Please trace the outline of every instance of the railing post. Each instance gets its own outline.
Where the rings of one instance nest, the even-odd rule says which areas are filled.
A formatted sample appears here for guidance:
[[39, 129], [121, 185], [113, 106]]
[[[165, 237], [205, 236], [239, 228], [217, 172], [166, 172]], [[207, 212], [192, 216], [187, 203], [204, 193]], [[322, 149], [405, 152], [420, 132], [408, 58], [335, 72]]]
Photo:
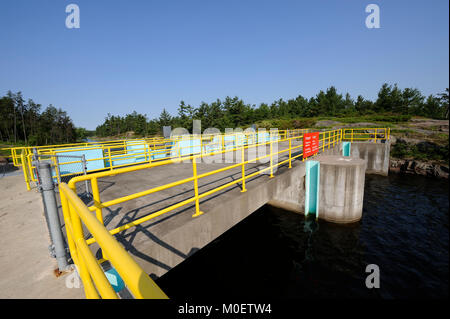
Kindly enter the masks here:
[[375, 144], [377, 141], [377, 128], [375, 128]]
[[76, 263], [77, 257], [76, 246], [73, 240], [72, 233], [71, 222], [69, 208], [67, 199], [63, 191], [60, 190], [61, 207], [62, 209], [63, 215], [65, 222], [66, 233], [68, 246], [69, 246], [69, 250], [73, 261]]
[[245, 179], [245, 145], [243, 145], [241, 149], [241, 154], [242, 172], [242, 188], [241, 192], [246, 192]]
[[21, 157], [21, 161], [24, 177], [26, 184], [26, 185], [28, 192], [31, 188], [30, 187], [30, 180], [28, 175], [28, 171], [27, 164], [25, 158], [24, 151], [22, 150], [20, 157]]
[[104, 224], [101, 205], [99, 192], [98, 185], [98, 181], [96, 177], [92, 178], [91, 179], [91, 184], [93, 195], [94, 205], [96, 208], [96, 216], [98, 220], [99, 220], [101, 224]]
[[113, 165], [111, 155], [111, 148], [109, 145], [108, 150], [108, 154], [110, 166], [110, 170], [113, 170]]
[[353, 129], [351, 129], [351, 141], [353, 144]]
[[[323, 140], [322, 149], [324, 153], [325, 149], [325, 144], [326, 142], [325, 137], [325, 133], [327, 132], [323, 132]], [[320, 132], [319, 135], [320, 137]]]
[[194, 185], [195, 203], [195, 214], [191, 216], [194, 217], [196, 217], [204, 213], [199, 209], [199, 199], [198, 184], [197, 171], [196, 158], [194, 155], [192, 159], [193, 165], [193, 169]]
[[289, 167], [287, 168], [292, 168], [291, 163], [291, 144], [292, 138], [289, 138]]
[[48, 219], [48, 223], [49, 231], [53, 240], [53, 245], [58, 265], [59, 271], [64, 271], [67, 269], [68, 265], [65, 246], [59, 218], [57, 204], [54, 190], [54, 186], [51, 167], [50, 163], [46, 162], [40, 162], [37, 166], [39, 173], [40, 185], [40, 189], [44, 203]]
[[272, 178], [274, 177], [273, 172], [273, 145], [272, 147], [273, 142], [271, 136], [271, 131], [269, 135], [270, 145], [270, 176], [268, 177]]

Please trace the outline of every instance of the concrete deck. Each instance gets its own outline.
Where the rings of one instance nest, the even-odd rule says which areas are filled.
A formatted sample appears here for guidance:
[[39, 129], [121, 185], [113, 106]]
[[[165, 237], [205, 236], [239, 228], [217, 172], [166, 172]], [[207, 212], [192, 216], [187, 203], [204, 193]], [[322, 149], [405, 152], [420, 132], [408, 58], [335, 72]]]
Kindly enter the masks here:
[[50, 257], [48, 248], [50, 241], [44, 216], [41, 197], [37, 190], [27, 191], [22, 174], [0, 177], [0, 298], [84, 298], [84, 292], [82, 288], [66, 289], [65, 280], [66, 276], [56, 277], [54, 271], [57, 267], [55, 259]]
[[[200, 209], [204, 214], [195, 218], [191, 218], [195, 211], [195, 202], [190, 203], [116, 235], [116, 237], [133, 256], [145, 271], [155, 278], [160, 276], [220, 235], [267, 202], [275, 194], [273, 189], [270, 195], [265, 194], [268, 188], [260, 186], [271, 180], [267, 174], [260, 174], [246, 181], [247, 192], [242, 193], [242, 183], [237, 183], [200, 200]], [[160, 186], [192, 176], [192, 163], [179, 163], [126, 173], [99, 179], [100, 197], [102, 202]], [[143, 197], [103, 209], [104, 225], [110, 230], [147, 215], [153, 213], [194, 196], [193, 181]], [[241, 166], [206, 177], [199, 180], [199, 194], [241, 178]], [[235, 163], [197, 163], [198, 174], [201, 174], [235, 164]], [[268, 163], [254, 163], [246, 165], [246, 175], [267, 167]], [[277, 176], [287, 170], [287, 163], [274, 174]], [[91, 245], [94, 252], [100, 257], [98, 246]], [[286, 151], [277, 161], [281, 161], [289, 157]], [[80, 191], [84, 189], [84, 183], [79, 183]], [[287, 145], [281, 144], [278, 149], [284, 149]], [[88, 205], [92, 205], [92, 201], [86, 201]]]
[[[205, 214], [192, 219], [195, 208], [194, 202], [190, 203], [116, 235], [117, 238], [149, 275], [155, 278], [161, 276], [243, 219], [268, 202], [281, 203], [288, 209], [302, 213], [304, 209], [304, 162], [297, 159], [289, 171], [286, 163], [274, 173], [275, 177], [271, 178], [266, 174], [260, 174], [246, 181], [247, 192], [242, 193], [242, 183], [237, 183], [200, 200], [200, 208]], [[0, 271], [0, 298], [84, 298], [84, 289], [66, 288], [66, 275], [57, 278], [54, 274], [57, 261], [49, 256], [48, 246], [50, 242], [44, 215], [40, 194], [35, 190], [27, 192], [22, 175], [0, 177]], [[149, 189], [192, 176], [192, 163], [180, 163], [126, 173], [99, 179], [100, 195], [102, 202]], [[193, 181], [181, 185], [103, 209], [104, 222], [107, 229], [112, 229], [153, 213], [194, 196]], [[203, 193], [214, 188], [241, 178], [241, 166], [199, 180], [199, 194]], [[234, 163], [198, 163], [198, 175], [232, 165]], [[265, 168], [269, 164], [254, 163], [246, 165], [246, 175]], [[95, 244], [90, 247], [96, 255], [100, 257], [99, 247]], [[329, 154], [340, 153], [340, 149], [337, 147], [324, 152]], [[288, 159], [288, 152], [279, 157], [278, 162]], [[288, 143], [280, 143], [278, 150], [286, 148]], [[80, 191], [84, 192], [84, 183], [79, 183]], [[302, 149], [298, 149], [292, 155], [300, 154]], [[88, 206], [93, 203], [86, 200]], [[89, 236], [87, 229], [84, 233]]]

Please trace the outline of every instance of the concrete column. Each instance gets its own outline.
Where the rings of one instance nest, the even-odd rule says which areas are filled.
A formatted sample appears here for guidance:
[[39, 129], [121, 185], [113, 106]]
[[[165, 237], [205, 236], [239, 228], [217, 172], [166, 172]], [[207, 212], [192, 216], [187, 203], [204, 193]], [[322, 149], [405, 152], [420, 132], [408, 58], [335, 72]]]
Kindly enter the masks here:
[[351, 146], [351, 157], [359, 158], [365, 160], [367, 164], [366, 171], [367, 174], [377, 174], [387, 176], [389, 171], [390, 149], [390, 142], [383, 143], [363, 142], [354, 142]]
[[325, 155], [317, 158], [320, 163], [319, 200], [318, 201], [318, 217], [327, 221], [338, 223], [349, 223], [358, 221], [362, 216], [366, 163], [363, 159], [331, 155]]

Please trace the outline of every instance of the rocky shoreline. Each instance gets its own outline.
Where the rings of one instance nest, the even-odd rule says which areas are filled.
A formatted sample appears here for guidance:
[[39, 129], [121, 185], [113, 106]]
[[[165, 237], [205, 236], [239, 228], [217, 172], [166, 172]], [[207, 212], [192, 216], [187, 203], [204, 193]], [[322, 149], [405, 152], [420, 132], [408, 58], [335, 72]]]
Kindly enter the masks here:
[[420, 161], [416, 160], [400, 159], [391, 158], [389, 172], [396, 173], [410, 174], [421, 175], [431, 177], [448, 179], [449, 173], [449, 167], [438, 163], [433, 163]]

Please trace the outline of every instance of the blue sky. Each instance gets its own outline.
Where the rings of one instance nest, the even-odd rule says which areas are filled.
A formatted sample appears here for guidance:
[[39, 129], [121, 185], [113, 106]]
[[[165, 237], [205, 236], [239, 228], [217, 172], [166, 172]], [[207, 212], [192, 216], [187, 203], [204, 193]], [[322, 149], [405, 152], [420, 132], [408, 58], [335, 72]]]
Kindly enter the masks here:
[[[0, 93], [22, 91], [25, 97], [46, 106], [50, 103], [67, 111], [77, 126], [93, 129], [102, 122], [107, 113], [123, 115], [135, 110], [152, 118], [158, 116], [164, 107], [175, 116], [180, 99], [194, 106], [228, 96], [238, 96], [250, 104], [293, 98], [300, 94], [308, 98], [334, 84], [340, 92], [349, 92], [354, 98], [360, 94], [373, 100], [383, 82], [396, 83], [401, 87], [415, 87], [427, 95], [442, 92], [449, 84], [449, 12], [448, 1], [359, 1], [355, 0], [257, 1], [214, 0], [202, 1], [152, 1], [48, 0], [44, 1], [0, 0]], [[372, 2], [380, 6], [381, 29], [368, 29], [365, 25], [366, 16], [365, 7]], [[80, 29], [67, 29], [65, 7], [72, 2], [80, 7]]]

